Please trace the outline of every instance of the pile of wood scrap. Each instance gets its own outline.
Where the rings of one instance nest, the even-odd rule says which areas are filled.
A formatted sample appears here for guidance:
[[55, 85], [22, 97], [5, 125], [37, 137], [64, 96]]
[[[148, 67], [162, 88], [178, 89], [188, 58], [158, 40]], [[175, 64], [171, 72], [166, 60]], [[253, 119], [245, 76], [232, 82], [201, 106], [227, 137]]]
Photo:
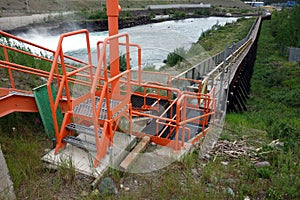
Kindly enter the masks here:
[[253, 153], [255, 150], [255, 148], [253, 147], [247, 146], [245, 141], [235, 141], [231, 142], [226, 140], [219, 140], [215, 145], [213, 149], [208, 153], [210, 156], [214, 157], [214, 161], [217, 157], [222, 157], [226, 159], [227, 160], [237, 159], [238, 158], [247, 156], [249, 157], [253, 157]]

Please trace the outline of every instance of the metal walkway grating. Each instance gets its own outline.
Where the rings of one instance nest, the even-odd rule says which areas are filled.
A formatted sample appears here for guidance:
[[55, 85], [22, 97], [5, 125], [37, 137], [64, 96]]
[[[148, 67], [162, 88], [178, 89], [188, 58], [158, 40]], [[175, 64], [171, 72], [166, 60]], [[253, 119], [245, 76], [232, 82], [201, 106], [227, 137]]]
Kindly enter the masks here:
[[[77, 114], [82, 115], [88, 117], [93, 117], [92, 106], [91, 99], [88, 99], [86, 100], [80, 104], [74, 107], [73, 110], [74, 114]], [[98, 119], [105, 120], [103, 119], [107, 119], [107, 111], [106, 104], [106, 100], [105, 97], [102, 103], [100, 114]], [[110, 100], [110, 111], [121, 103], [120, 101], [112, 100]], [[127, 106], [125, 106], [112, 116], [112, 118], [116, 117], [116, 116], [124, 110], [125, 110]], [[99, 97], [96, 97], [96, 106], [98, 109], [100, 99]]]
[[96, 144], [92, 142], [85, 140], [83, 140], [77, 137], [73, 136], [68, 136], [64, 138], [63, 137], [63, 142], [65, 142], [77, 147], [90, 151], [94, 151], [95, 153], [96, 149]]
[[[89, 127], [82, 125], [74, 123], [71, 123], [67, 125], [66, 128], [70, 130], [76, 131], [78, 133], [82, 133], [87, 135], [94, 136], [95, 132], [94, 134], [94, 129], [93, 127]], [[101, 129], [98, 131], [99, 137], [102, 133], [102, 130]]]

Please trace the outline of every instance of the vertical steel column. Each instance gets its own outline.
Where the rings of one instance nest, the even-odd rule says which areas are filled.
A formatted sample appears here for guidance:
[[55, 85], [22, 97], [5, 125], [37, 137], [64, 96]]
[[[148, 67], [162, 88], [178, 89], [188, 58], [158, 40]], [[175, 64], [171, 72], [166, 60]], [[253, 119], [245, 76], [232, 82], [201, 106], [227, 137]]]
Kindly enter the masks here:
[[[107, 10], [108, 22], [109, 36], [112, 36], [118, 34], [118, 18], [121, 8], [118, 3], [118, 0], [106, 0], [106, 6]], [[119, 44], [118, 38], [111, 40], [110, 45], [110, 72], [112, 78], [120, 73], [119, 64], [119, 47], [118, 42]], [[117, 94], [119, 94], [120, 90], [119, 84], [119, 80], [118, 79], [112, 82], [112, 91]]]

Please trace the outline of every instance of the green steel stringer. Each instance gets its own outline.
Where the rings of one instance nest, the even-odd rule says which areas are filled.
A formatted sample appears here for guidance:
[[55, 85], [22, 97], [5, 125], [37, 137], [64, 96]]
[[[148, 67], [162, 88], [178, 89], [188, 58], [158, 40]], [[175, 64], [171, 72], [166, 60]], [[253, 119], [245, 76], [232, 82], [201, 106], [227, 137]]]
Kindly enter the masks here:
[[[49, 138], [55, 138], [55, 133], [54, 126], [51, 109], [48, 94], [47, 85], [45, 84], [40, 86], [33, 89], [34, 93], [35, 100], [38, 107], [39, 113], [41, 117], [46, 133]], [[56, 112], [57, 122], [59, 126], [59, 130], [60, 128], [62, 123], [63, 117], [60, 106], [59, 106]], [[56, 91], [53, 86], [52, 84], [51, 86], [53, 93], [53, 99], [56, 99]]]

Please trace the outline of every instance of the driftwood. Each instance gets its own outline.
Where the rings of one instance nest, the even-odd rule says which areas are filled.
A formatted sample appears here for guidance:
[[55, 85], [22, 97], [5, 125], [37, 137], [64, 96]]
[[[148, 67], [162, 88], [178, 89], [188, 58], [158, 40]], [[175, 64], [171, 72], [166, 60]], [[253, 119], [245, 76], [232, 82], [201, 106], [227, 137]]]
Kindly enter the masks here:
[[217, 142], [214, 147], [210, 152], [208, 152], [209, 155], [214, 157], [213, 161], [214, 160], [219, 156], [225, 158], [229, 160], [236, 159], [241, 157], [245, 157], [245, 156], [253, 158], [254, 156], [253, 152], [255, 151], [254, 147], [251, 147], [247, 146], [245, 141], [236, 141], [232, 142], [225, 140], [221, 140]]
[[[265, 164], [266, 161], [260, 162], [263, 158], [263, 155], [268, 154], [273, 152], [273, 150], [263, 151], [263, 147], [257, 148], [253, 147], [246, 144], [246, 141], [236, 141], [232, 142], [225, 140], [219, 140], [215, 145], [213, 149], [208, 152], [204, 158], [209, 159], [213, 157], [213, 161], [215, 161], [217, 157], [222, 157], [222, 161], [224, 159], [226, 160], [221, 162], [222, 164], [227, 165], [229, 161], [240, 158], [244, 157], [245, 158], [250, 158], [250, 162], [255, 163], [255, 165], [258, 165]], [[279, 142], [279, 140], [273, 140], [268, 146], [274, 149], [282, 148], [285, 144], [283, 142]]]

